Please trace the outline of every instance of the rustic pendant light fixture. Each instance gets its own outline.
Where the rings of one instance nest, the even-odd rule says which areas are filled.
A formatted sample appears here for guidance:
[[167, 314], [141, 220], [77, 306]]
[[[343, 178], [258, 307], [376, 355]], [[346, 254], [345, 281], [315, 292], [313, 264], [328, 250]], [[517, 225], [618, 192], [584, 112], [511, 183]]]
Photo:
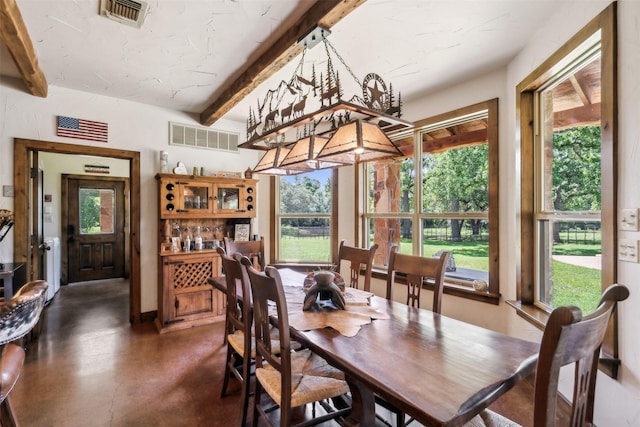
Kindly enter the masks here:
[[[283, 80], [277, 88], [269, 91], [255, 111], [251, 108], [247, 122], [247, 141], [238, 147], [268, 151], [253, 170], [256, 173], [264, 173], [281, 175], [307, 172], [318, 169], [337, 167], [361, 162], [403, 155], [389, 136], [411, 128], [413, 124], [401, 118], [401, 98], [398, 92], [397, 97], [377, 74], [369, 72], [361, 83], [326, 38], [328, 30], [318, 27], [298, 42], [305, 47], [300, 61], [288, 83]], [[310, 75], [304, 75], [303, 67], [308, 49], [320, 41], [324, 43], [326, 58], [318, 62], [327, 68], [318, 74], [314, 63]], [[363, 93], [354, 95], [345, 100], [343, 82], [339, 73], [334, 67], [330, 49]], [[304, 112], [315, 103], [317, 108], [311, 113]], [[273, 143], [277, 140], [284, 141], [298, 141], [294, 144], [282, 142]]]
[[289, 169], [284, 169], [280, 167], [280, 163], [291, 150], [283, 144], [279, 144], [274, 147], [265, 152], [265, 153], [253, 170], [254, 173], [269, 175], [293, 175], [305, 172], [305, 170]]
[[398, 148], [377, 125], [358, 119], [342, 126], [341, 125], [317, 155], [318, 161], [331, 161], [346, 164], [359, 163], [365, 161], [370, 161], [392, 156], [399, 156], [403, 154]]
[[299, 140], [294, 144], [289, 152], [284, 158], [280, 164], [280, 168], [288, 170], [300, 170], [305, 172], [309, 172], [314, 170], [330, 168], [342, 166], [346, 163], [319, 159], [318, 155], [329, 140], [325, 137], [312, 135]]

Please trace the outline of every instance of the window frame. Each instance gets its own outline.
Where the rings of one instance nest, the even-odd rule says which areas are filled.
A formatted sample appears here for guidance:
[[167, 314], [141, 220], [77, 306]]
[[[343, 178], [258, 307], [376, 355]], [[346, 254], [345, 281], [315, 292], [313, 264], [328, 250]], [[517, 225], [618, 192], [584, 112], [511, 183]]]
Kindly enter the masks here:
[[[535, 92], [564, 66], [566, 58], [600, 30], [601, 56], [601, 194], [602, 290], [617, 280], [617, 256], [615, 246], [617, 239], [616, 219], [617, 215], [617, 85], [617, 5], [615, 1], [592, 20], [516, 86], [516, 148], [520, 161], [518, 165], [520, 178], [520, 202], [517, 213], [519, 233], [517, 233], [520, 250], [518, 254], [516, 278], [516, 301], [511, 302], [519, 315], [543, 330], [550, 312], [535, 306], [535, 252], [533, 243], [535, 238], [535, 167]], [[601, 369], [611, 377], [616, 378], [619, 365], [617, 335], [617, 315], [613, 315], [602, 348]]]
[[[269, 184], [270, 186], [270, 211], [273, 215], [273, 219], [269, 225], [269, 248], [270, 256], [274, 261], [268, 263], [272, 265], [283, 265], [305, 267], [329, 266], [333, 261], [325, 262], [301, 261], [297, 262], [280, 259], [280, 219], [279, 204], [280, 198], [279, 189], [280, 187], [279, 176], [271, 176]], [[335, 260], [337, 256], [338, 246], [338, 187], [338, 178], [339, 174], [337, 168], [333, 168], [331, 175], [331, 211], [330, 215], [323, 214], [322, 217], [330, 216], [330, 249], [329, 260]], [[313, 217], [313, 214], [287, 214], [283, 217]]]
[[[421, 182], [422, 147], [421, 136], [425, 129], [444, 122], [449, 122], [456, 118], [470, 116], [483, 111], [487, 112], [487, 135], [489, 172], [488, 187], [489, 208], [486, 214], [489, 224], [489, 292], [477, 291], [467, 284], [460, 284], [453, 280], [445, 281], [444, 293], [498, 305], [500, 296], [499, 272], [499, 155], [498, 98], [485, 101], [464, 107], [421, 120], [415, 123], [415, 128], [411, 131], [414, 147], [414, 159], [421, 159], [418, 162], [414, 161], [415, 175], [416, 182]], [[359, 183], [358, 190], [361, 194], [357, 199], [362, 201], [358, 211], [359, 230], [358, 240], [363, 246], [368, 246], [368, 220], [375, 218], [404, 218], [412, 220], [413, 232], [418, 238], [413, 240], [413, 253], [421, 255], [422, 241], [420, 227], [422, 219], [447, 216], [447, 213], [437, 214], [422, 212], [422, 186], [415, 187], [414, 202], [414, 208], [412, 212], [400, 213], [367, 213], [368, 180], [367, 165], [363, 164], [358, 170], [356, 177]], [[455, 215], [459, 218], [470, 216], [479, 217], [478, 212], [470, 214]], [[377, 269], [378, 275], [386, 276], [386, 269]]]

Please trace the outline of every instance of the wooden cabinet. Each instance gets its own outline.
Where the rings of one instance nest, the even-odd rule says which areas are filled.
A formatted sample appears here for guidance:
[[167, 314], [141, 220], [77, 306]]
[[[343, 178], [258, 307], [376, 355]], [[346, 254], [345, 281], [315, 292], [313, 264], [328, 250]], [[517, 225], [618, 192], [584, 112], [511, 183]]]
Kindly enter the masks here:
[[156, 320], [156, 325], [160, 332], [186, 328], [211, 323], [221, 319], [225, 314], [225, 296], [206, 281], [209, 277], [221, 275], [221, 261], [219, 256], [215, 251], [209, 250], [186, 253], [180, 252], [167, 255], [161, 255], [160, 276], [158, 282], [158, 316]]
[[161, 219], [177, 218], [201, 218], [205, 217], [246, 218], [254, 218], [256, 210], [256, 180], [213, 177], [200, 177], [163, 174], [158, 175], [160, 199], [159, 207]]
[[[158, 314], [155, 324], [161, 333], [224, 320], [226, 297], [207, 282], [208, 278], [222, 275], [220, 257], [213, 248], [225, 236], [233, 236], [234, 224], [250, 222], [255, 216], [256, 198], [256, 180], [213, 177], [201, 177], [167, 174], [158, 174], [159, 198], [158, 233], [159, 252], [158, 273]], [[207, 243], [204, 250], [173, 251], [170, 239], [177, 233], [180, 238], [185, 233], [192, 234], [197, 230], [202, 233], [203, 241]]]

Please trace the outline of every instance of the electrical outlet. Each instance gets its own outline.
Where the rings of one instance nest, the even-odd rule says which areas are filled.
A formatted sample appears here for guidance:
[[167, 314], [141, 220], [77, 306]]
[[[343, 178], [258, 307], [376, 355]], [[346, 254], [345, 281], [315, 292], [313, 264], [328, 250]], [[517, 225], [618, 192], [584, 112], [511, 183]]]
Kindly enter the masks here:
[[621, 215], [620, 230], [633, 231], [639, 231], [638, 225], [639, 225], [638, 217], [640, 209], [621, 209]]
[[640, 241], [633, 240], [629, 239], [619, 239], [618, 246], [618, 256], [619, 260], [624, 261], [637, 263], [639, 262], [638, 255], [638, 249]]
[[6, 197], [14, 197], [14, 186], [12, 185], [3, 185], [3, 196]]

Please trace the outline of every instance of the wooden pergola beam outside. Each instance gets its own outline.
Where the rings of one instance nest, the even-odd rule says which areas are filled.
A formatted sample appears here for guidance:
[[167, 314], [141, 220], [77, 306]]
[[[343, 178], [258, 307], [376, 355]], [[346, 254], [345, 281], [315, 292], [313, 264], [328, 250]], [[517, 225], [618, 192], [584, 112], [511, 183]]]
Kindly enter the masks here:
[[39, 66], [37, 57], [31, 40], [17, 4], [15, 0], [2, 0], [0, 3], [0, 37], [7, 47], [30, 93], [35, 96], [46, 98], [48, 93], [48, 85], [44, 74]]
[[221, 93], [200, 115], [200, 123], [208, 127], [223, 116], [263, 82], [273, 75], [302, 52], [303, 48], [297, 42], [315, 27], [320, 25], [326, 28], [330, 28], [351, 12], [364, 3], [367, 0], [318, 0], [313, 6], [262, 54], [253, 62], [245, 67], [238, 77], [226, 86]]

